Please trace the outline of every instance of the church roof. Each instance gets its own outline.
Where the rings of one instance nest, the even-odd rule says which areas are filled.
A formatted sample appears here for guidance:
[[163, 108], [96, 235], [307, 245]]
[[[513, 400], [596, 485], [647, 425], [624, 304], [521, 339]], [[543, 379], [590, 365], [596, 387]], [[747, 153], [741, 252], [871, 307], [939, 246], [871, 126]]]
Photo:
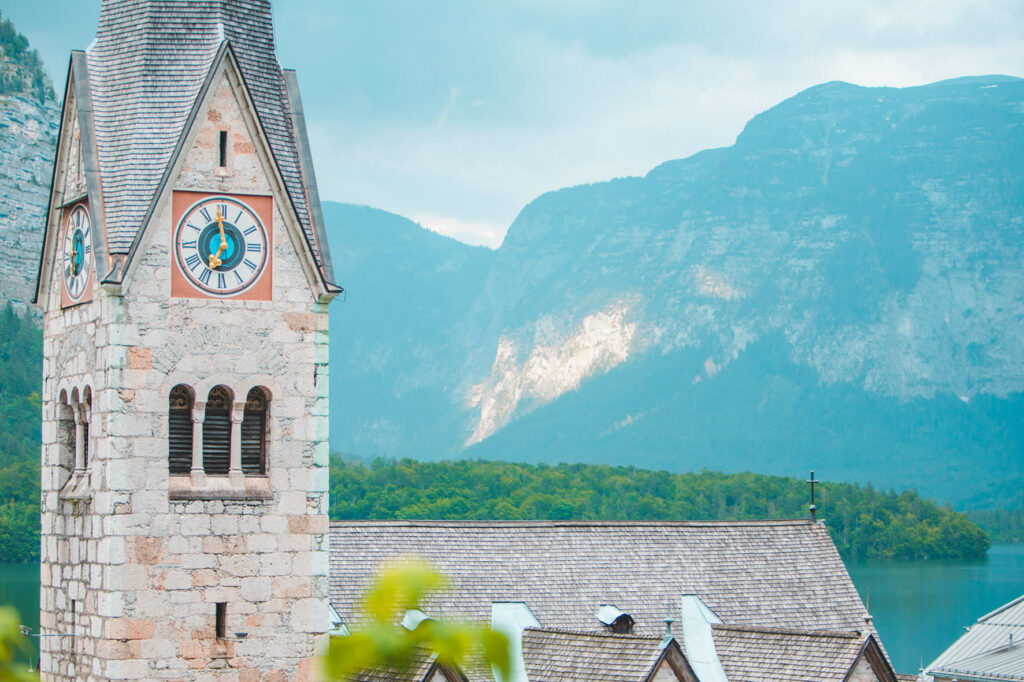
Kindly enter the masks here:
[[429, 614], [489, 621], [492, 601], [525, 602], [543, 627], [595, 630], [601, 627], [595, 615], [601, 604], [613, 604], [633, 617], [637, 634], [661, 634], [668, 605], [678, 621], [681, 594], [695, 594], [727, 624], [801, 629], [866, 630], [868, 615], [823, 524], [803, 520], [748, 522], [517, 522], [344, 521], [331, 524], [330, 599], [346, 623], [359, 625], [358, 601], [380, 562], [401, 557], [420, 557], [434, 564], [452, 580], [452, 589], [423, 608]]
[[[868, 643], [871, 633], [855, 631], [815, 631], [723, 625], [712, 625], [716, 652], [730, 682], [774, 682], [778, 680], [813, 680], [817, 682], [843, 682], [858, 662]], [[891, 670], [886, 663], [889, 679], [893, 679]]]
[[231, 46], [294, 209], [318, 265], [331, 277], [325, 240], [317, 233], [319, 210], [303, 189], [303, 158], [292, 119], [285, 74], [277, 61], [269, 0], [103, 0], [95, 42], [86, 50], [104, 207], [108, 251], [112, 254], [128, 254], [142, 227], [191, 112], [224, 41]]
[[555, 629], [525, 629], [522, 636], [522, 648], [527, 678], [532, 681], [552, 680], [590, 682], [597, 680], [608, 682], [642, 682], [648, 679], [656, 664], [661, 660], [665, 647], [662, 637], [618, 634], [606, 634]]

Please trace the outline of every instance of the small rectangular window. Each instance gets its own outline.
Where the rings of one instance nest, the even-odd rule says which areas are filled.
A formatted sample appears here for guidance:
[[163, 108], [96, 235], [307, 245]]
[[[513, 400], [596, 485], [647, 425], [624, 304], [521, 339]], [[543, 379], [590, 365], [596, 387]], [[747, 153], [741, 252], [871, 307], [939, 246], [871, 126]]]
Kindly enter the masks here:
[[222, 602], [223, 603], [216, 603], [215, 620], [215, 627], [216, 637], [220, 639], [226, 639], [226, 608], [227, 604]]
[[223, 168], [226, 166], [227, 158], [227, 151], [228, 131], [219, 131], [219, 166]]

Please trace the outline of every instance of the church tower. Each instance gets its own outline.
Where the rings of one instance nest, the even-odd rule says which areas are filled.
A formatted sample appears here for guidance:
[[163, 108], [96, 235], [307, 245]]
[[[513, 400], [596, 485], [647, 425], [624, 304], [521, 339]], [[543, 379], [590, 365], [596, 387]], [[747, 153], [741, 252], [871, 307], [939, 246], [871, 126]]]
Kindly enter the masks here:
[[36, 294], [44, 319], [40, 671], [46, 680], [302, 680], [316, 676], [315, 655], [328, 623], [328, 387], [327, 304], [340, 290], [333, 279], [296, 76], [278, 66], [269, 0], [103, 0], [96, 37], [89, 50], [72, 52]]

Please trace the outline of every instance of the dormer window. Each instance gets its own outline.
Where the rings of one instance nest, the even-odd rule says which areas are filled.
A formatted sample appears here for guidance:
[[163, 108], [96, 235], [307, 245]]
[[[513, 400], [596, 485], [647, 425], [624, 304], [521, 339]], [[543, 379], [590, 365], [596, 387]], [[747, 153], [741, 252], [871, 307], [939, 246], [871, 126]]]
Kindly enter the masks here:
[[619, 634], [631, 634], [635, 621], [629, 614], [624, 612], [614, 605], [608, 604], [604, 604], [599, 607], [596, 616], [600, 622], [614, 633]]

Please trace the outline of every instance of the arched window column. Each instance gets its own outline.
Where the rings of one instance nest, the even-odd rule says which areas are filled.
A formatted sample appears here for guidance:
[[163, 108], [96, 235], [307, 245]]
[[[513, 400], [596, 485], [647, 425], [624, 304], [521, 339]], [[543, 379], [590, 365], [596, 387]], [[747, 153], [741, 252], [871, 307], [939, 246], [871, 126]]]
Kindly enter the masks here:
[[206, 480], [203, 459], [203, 425], [205, 417], [206, 406], [206, 402], [196, 401], [191, 414], [193, 428], [191, 476], [193, 485], [204, 485]]
[[245, 402], [234, 402], [231, 417], [230, 465], [229, 472], [229, 476], [233, 485], [240, 486], [244, 486], [244, 475], [241, 464], [242, 460], [242, 453], [241, 432], [242, 422], [244, 418]]
[[74, 413], [75, 431], [75, 464], [73, 474], [76, 478], [84, 474], [85, 470], [85, 445], [86, 419], [84, 405], [80, 403], [76, 403], [72, 408]]

